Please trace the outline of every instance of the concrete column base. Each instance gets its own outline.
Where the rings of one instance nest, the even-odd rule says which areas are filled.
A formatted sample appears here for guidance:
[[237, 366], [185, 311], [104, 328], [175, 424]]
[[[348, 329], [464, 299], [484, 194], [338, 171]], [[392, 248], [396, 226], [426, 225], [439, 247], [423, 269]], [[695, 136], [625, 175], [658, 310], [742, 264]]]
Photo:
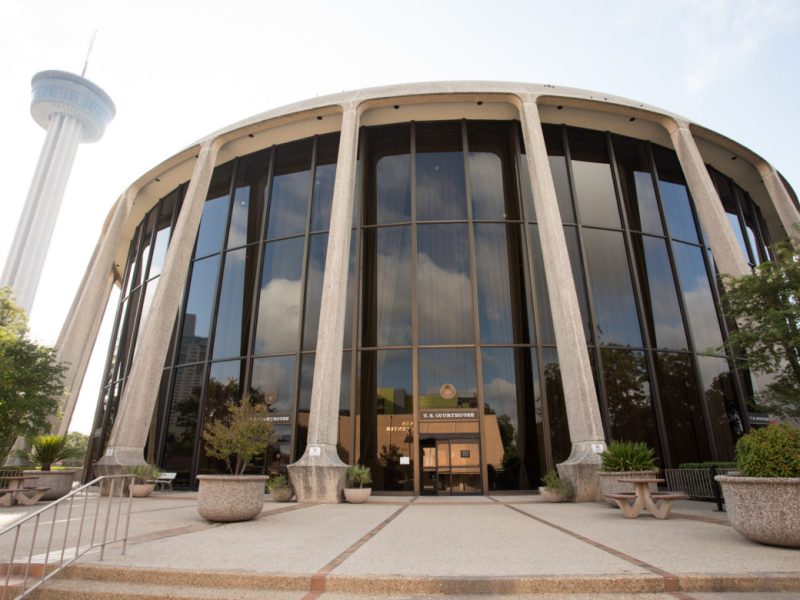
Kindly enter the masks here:
[[[323, 445], [309, 446], [300, 460], [288, 466], [289, 476], [299, 503], [340, 503], [344, 501], [343, 490], [346, 484], [346, 477], [347, 465], [340, 460], [334, 445]], [[311, 449], [319, 449], [319, 455], [310, 456]]]
[[94, 465], [94, 472], [95, 476], [124, 474], [128, 472], [128, 468], [146, 464], [143, 455], [142, 449], [138, 448], [114, 448], [113, 454], [104, 456]]
[[599, 480], [597, 474], [601, 467], [601, 460], [599, 453], [606, 450], [606, 443], [601, 440], [594, 442], [581, 442], [572, 444], [571, 454], [566, 461], [557, 465], [559, 476], [570, 481], [575, 491], [574, 502], [597, 502], [599, 492]]

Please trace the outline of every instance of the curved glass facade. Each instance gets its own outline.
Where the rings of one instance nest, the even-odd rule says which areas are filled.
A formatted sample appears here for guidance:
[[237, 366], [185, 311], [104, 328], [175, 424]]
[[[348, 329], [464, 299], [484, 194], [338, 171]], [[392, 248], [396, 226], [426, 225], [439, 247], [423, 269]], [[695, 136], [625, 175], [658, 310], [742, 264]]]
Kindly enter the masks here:
[[[340, 403], [338, 451], [343, 461], [371, 465], [376, 490], [425, 493], [475, 493], [536, 488], [544, 471], [567, 457], [571, 447], [536, 217], [519, 122], [459, 120], [363, 127], [360, 131]], [[642, 440], [655, 447], [662, 467], [693, 461], [729, 458], [743, 426], [743, 407], [749, 390], [720, 347], [727, 331], [719, 307], [715, 268], [674, 151], [644, 141], [586, 129], [544, 124], [545, 137], [607, 439]], [[208, 193], [147, 446], [147, 458], [166, 470], [179, 472], [177, 484], [193, 485], [196, 474], [222, 471], [224, 466], [205, 455], [200, 435], [205, 422], [245, 391], [267, 402], [280, 440], [263, 455], [254, 470], [276, 472], [301, 456], [306, 444], [320, 303], [339, 138], [331, 133], [269, 148], [216, 167]], [[94, 458], [102, 453], [155, 287], [184, 190], [182, 185], [149, 212], [133, 238], [95, 431]], [[750, 264], [766, 259], [765, 226], [748, 194], [715, 170], [711, 173]]]

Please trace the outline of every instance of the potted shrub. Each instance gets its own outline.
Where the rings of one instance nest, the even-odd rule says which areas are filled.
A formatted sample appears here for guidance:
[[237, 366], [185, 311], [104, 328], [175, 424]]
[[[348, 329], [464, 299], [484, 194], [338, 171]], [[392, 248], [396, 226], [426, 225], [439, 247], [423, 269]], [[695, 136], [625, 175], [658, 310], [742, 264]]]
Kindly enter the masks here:
[[[615, 441], [608, 444], [607, 450], [601, 453], [602, 467], [598, 473], [600, 502], [606, 501], [610, 506], [618, 507], [615, 502], [605, 498], [605, 494], [611, 494], [633, 492], [632, 485], [618, 481], [622, 478], [636, 478], [657, 477], [658, 470], [654, 462], [654, 450], [643, 442]], [[657, 491], [657, 484], [651, 484], [651, 491]]]
[[545, 502], [563, 502], [571, 500], [574, 495], [574, 490], [571, 482], [565, 479], [561, 479], [555, 470], [551, 470], [541, 479], [544, 486], [539, 489], [540, 495]]
[[767, 544], [800, 548], [800, 429], [785, 425], [774, 425], [753, 431], [739, 439], [736, 446], [736, 462], [740, 475], [721, 475], [716, 477], [722, 488], [729, 520], [734, 528], [741, 534], [751, 540]]
[[71, 491], [76, 469], [64, 469], [52, 470], [52, 466], [58, 462], [78, 456], [80, 451], [68, 444], [68, 440], [66, 436], [48, 434], [35, 437], [32, 441], [30, 451], [22, 457], [39, 466], [39, 470], [25, 470], [23, 474], [27, 476], [36, 477], [35, 481], [26, 482], [25, 484], [33, 487], [48, 488], [41, 498], [43, 500], [52, 500], [62, 497]]
[[264, 403], [253, 404], [246, 394], [239, 403], [229, 401], [225, 403], [225, 415], [209, 420], [202, 435], [206, 445], [206, 453], [210, 456], [224, 460], [231, 475], [198, 475], [198, 513], [209, 521], [224, 522], [249, 520], [258, 515], [263, 507], [266, 476], [252, 475], [243, 475], [245, 469], [255, 456], [263, 453], [277, 438], [271, 423], [267, 420], [268, 408]]
[[295, 493], [285, 475], [279, 474], [269, 478], [267, 482], [267, 488], [273, 501], [278, 502], [289, 502]]
[[132, 466], [127, 469], [128, 473], [135, 476], [134, 483], [129, 485], [130, 493], [133, 497], [146, 497], [150, 495], [154, 489], [156, 484], [155, 480], [157, 479], [160, 473], [159, 469], [153, 465], [149, 464]]
[[371, 493], [371, 488], [363, 485], [372, 483], [370, 468], [364, 465], [355, 464], [347, 468], [347, 477], [352, 486], [344, 489], [345, 500], [350, 503], [363, 503], [367, 501]]

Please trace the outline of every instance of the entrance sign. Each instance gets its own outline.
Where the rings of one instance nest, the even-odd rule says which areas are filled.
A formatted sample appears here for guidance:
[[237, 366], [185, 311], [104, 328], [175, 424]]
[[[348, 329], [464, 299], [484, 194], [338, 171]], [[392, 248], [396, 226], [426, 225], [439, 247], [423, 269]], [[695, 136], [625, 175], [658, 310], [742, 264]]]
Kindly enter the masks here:
[[456, 389], [454, 385], [449, 383], [444, 383], [440, 388], [439, 393], [441, 398], [446, 400], [450, 400], [456, 397]]
[[476, 410], [464, 410], [433, 409], [429, 410], [420, 410], [420, 419], [424, 421], [438, 421], [469, 420], [475, 420], [478, 418], [478, 414]]

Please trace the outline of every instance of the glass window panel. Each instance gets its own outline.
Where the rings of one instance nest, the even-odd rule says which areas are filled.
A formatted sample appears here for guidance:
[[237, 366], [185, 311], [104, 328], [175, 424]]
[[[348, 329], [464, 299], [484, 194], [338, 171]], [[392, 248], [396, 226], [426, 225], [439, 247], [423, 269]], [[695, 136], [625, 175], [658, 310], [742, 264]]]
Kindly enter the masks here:
[[152, 278], [157, 276], [161, 273], [171, 233], [171, 226], [173, 214], [178, 196], [178, 191], [177, 189], [160, 201], [158, 217], [156, 224], [156, 234], [148, 277]]
[[231, 219], [228, 236], [227, 248], [233, 248], [259, 241], [269, 169], [271, 150], [267, 149], [247, 156], [241, 159], [237, 167], [237, 175]]
[[363, 346], [407, 345], [411, 343], [411, 323], [410, 228], [406, 226], [365, 230], [364, 235]]
[[703, 259], [702, 250], [697, 247], [673, 241], [673, 250], [687, 314], [692, 333], [696, 352], [704, 353], [710, 351], [719, 353], [718, 348], [722, 346], [722, 340], [719, 323], [709, 279]]
[[489, 488], [493, 490], [510, 490], [529, 489], [538, 487], [540, 477], [538, 455], [536, 408], [532, 399], [539, 397], [538, 384], [538, 372], [535, 359], [531, 361], [530, 350], [526, 348], [483, 348], [481, 352], [484, 387], [484, 425], [486, 444], [485, 453], [489, 478]]
[[744, 223], [744, 236], [741, 243], [744, 253], [745, 259], [752, 264], [759, 264], [757, 249], [758, 245], [750, 216], [749, 204], [748, 199], [744, 191], [738, 186], [733, 183], [733, 187], [737, 205], [740, 207]]
[[525, 288], [524, 263], [521, 251], [518, 227], [498, 224], [476, 224], [474, 228], [475, 236], [478, 300], [481, 343], [529, 343], [528, 315]]
[[466, 225], [419, 225], [417, 229], [418, 244], [417, 270], [419, 325], [419, 344], [456, 343], [466, 343], [475, 342], [472, 320], [472, 301], [470, 279], [470, 264]]
[[517, 157], [517, 168], [519, 175], [520, 183], [520, 187], [525, 213], [525, 219], [533, 222], [537, 221], [533, 199], [532, 183], [525, 150], [523, 137], [519, 123], [517, 121], [515, 133], [519, 142], [520, 153]]
[[619, 215], [605, 137], [602, 132], [581, 129], [567, 128], [567, 133], [577, 202], [581, 224], [615, 228], [620, 229]]
[[695, 243], [699, 242], [689, 195], [681, 168], [675, 152], [653, 144], [652, 148], [658, 177], [658, 184], [663, 208], [670, 235], [674, 238]]
[[[373, 489], [385, 491], [409, 491], [413, 489], [413, 407], [412, 384], [412, 352], [408, 350], [362, 352], [360, 362], [361, 400], [359, 421], [364, 425], [356, 424], [356, 431], [360, 432], [360, 460], [372, 469]], [[400, 465], [401, 456], [409, 457], [409, 465]]]
[[169, 400], [169, 381], [171, 373], [171, 369], [163, 369], [157, 400], [148, 434], [148, 439], [146, 444], [145, 459], [150, 464], [159, 464], [158, 455], [160, 449], [158, 444], [162, 434], [167, 424], [163, 417]]
[[597, 323], [598, 340], [602, 345], [643, 346], [638, 316], [622, 233], [602, 230], [584, 229], [583, 233], [586, 246], [586, 258], [594, 306], [594, 312]]
[[672, 468], [686, 462], [699, 462], [711, 460], [703, 413], [697, 390], [695, 374], [690, 355], [686, 354], [655, 352], [656, 376], [658, 383], [663, 413], [669, 439]]
[[631, 351], [615, 348], [601, 348], [601, 355], [603, 366], [603, 377], [608, 408], [608, 426], [612, 439], [643, 442], [654, 448], [658, 457], [662, 457], [657, 431], [655, 416], [652, 404], [650, 384], [644, 352]]
[[[453, 349], [419, 349], [419, 408], [477, 408], [477, 398], [475, 352], [473, 348], [457, 348]], [[440, 390], [443, 384], [451, 384], [455, 387], [456, 395], [450, 399], [444, 399], [440, 394]]]
[[704, 356], [697, 356], [698, 365], [705, 390], [704, 389], [705, 400], [715, 440], [717, 455], [719, 460], [733, 460], [736, 442], [744, 433], [743, 420], [741, 416], [733, 379], [727, 359]]
[[540, 342], [542, 344], [555, 345], [555, 338], [545, 272], [540, 241], [538, 231], [538, 226], [532, 225], [528, 229], [530, 242], [532, 246], [534, 273], [534, 290], [538, 309]]
[[348, 348], [352, 347], [355, 343], [353, 331], [353, 317], [354, 303], [353, 301], [357, 284], [356, 275], [356, 259], [357, 237], [354, 230], [351, 234], [346, 299], [345, 324], [344, 330], [343, 347]]
[[261, 358], [253, 360], [250, 390], [251, 396], [258, 401], [264, 400], [268, 404], [270, 412], [280, 414], [291, 413], [293, 408], [295, 383], [295, 355], [267, 358]]
[[734, 192], [734, 187], [728, 178], [714, 169], [709, 170], [715, 185], [729, 224], [736, 238], [743, 256], [746, 262], [751, 262], [747, 246], [739, 217], [739, 208], [737, 195]]
[[145, 284], [144, 293], [139, 319], [132, 357], [138, 347], [139, 342], [152, 304], [158, 284], [159, 279], [155, 279]]
[[434, 123], [417, 123], [416, 128], [416, 218], [421, 221], [430, 220], [462, 220], [467, 218], [464, 160], [460, 122], [436, 122]]
[[329, 227], [337, 160], [339, 140], [339, 133], [320, 137], [317, 146], [317, 159], [314, 177], [314, 186], [312, 202], [311, 225], [311, 231], [327, 230]]
[[137, 229], [131, 241], [129, 252], [128, 263], [124, 296], [128, 296], [129, 292], [138, 285], [138, 254], [141, 229], [141, 224]]
[[315, 354], [303, 354], [301, 358], [300, 383], [299, 385], [297, 410], [302, 411], [309, 412], [311, 405], [311, 399], [315, 361]]
[[203, 210], [198, 233], [194, 257], [200, 258], [220, 251], [227, 223], [233, 162], [214, 168], [206, 201]]
[[490, 220], [519, 219], [519, 210], [516, 195], [516, 185], [511, 185], [508, 128], [506, 123], [490, 122], [467, 122], [467, 136], [469, 147], [469, 164], [472, 200], [472, 218]]
[[411, 203], [410, 124], [383, 127], [370, 128], [368, 140], [369, 156], [367, 179], [369, 192], [364, 208], [364, 224], [407, 222], [411, 220]]
[[642, 296], [646, 318], [654, 346], [661, 349], [688, 350], [688, 347], [677, 292], [669, 259], [665, 239], [633, 234], [632, 238], [634, 254], [642, 288]]
[[148, 267], [151, 249], [151, 242], [156, 219], [157, 217], [157, 207], [156, 209], [151, 210], [145, 220], [146, 225], [142, 237], [142, 249], [141, 253], [139, 278], [137, 281], [137, 285], [139, 285], [146, 280], [146, 271]]
[[[209, 370], [209, 378], [206, 388], [203, 409], [203, 428], [213, 421], [225, 418], [228, 413], [225, 403], [229, 402], [240, 403], [242, 396], [241, 389], [241, 379], [244, 364], [241, 360], [212, 363]], [[205, 442], [201, 442], [201, 450], [199, 458], [198, 473], [226, 473], [227, 469], [225, 462], [207, 455]]]
[[214, 256], [194, 262], [189, 287], [189, 292], [184, 316], [178, 360], [178, 364], [187, 363], [206, 360], [212, 313], [215, 300], [215, 294], [219, 260], [219, 256]]
[[160, 466], [167, 470], [186, 474], [182, 478], [188, 483], [188, 475], [192, 467], [193, 451], [196, 439], [198, 414], [200, 403], [200, 397], [205, 365], [199, 364], [175, 369], [172, 398], [169, 413], [163, 460]]
[[556, 464], [564, 461], [570, 456], [571, 446], [560, 367], [557, 353], [554, 348], [544, 348], [542, 352], [542, 361], [544, 365], [544, 383], [548, 414], [549, 427], [553, 461]]
[[270, 354], [296, 351], [298, 344], [302, 292], [301, 283], [305, 238], [300, 237], [281, 241], [269, 243], [265, 245], [254, 350], [254, 354]]
[[309, 139], [280, 146], [276, 149], [277, 154], [270, 198], [267, 232], [267, 240], [303, 233], [306, 227], [311, 178], [311, 160], [313, 140]]
[[[328, 234], [312, 235], [309, 244], [308, 263], [306, 279], [306, 288], [303, 333], [303, 350], [315, 350], [318, 331], [322, 289], [326, 258], [328, 239]], [[345, 329], [345, 337], [349, 332]]]
[[612, 139], [619, 177], [621, 192], [630, 229], [654, 234], [663, 235], [663, 230], [654, 187], [649, 157], [645, 143], [639, 140], [613, 135]]
[[213, 353], [214, 358], [245, 356], [248, 352], [248, 342], [250, 319], [252, 308], [252, 293], [256, 277], [257, 247], [251, 246], [226, 253], [224, 270], [217, 314]]
[[140, 287], [133, 291], [129, 297], [118, 352], [118, 370], [116, 377], [120, 379], [127, 376], [130, 365], [130, 358], [132, 350], [132, 343], [135, 338], [136, 315], [138, 310], [140, 297], [143, 290]]
[[563, 223], [575, 223], [576, 221], [570, 189], [568, 171], [562, 136], [562, 127], [546, 124], [542, 126], [549, 163], [557, 196], [561, 217]]

